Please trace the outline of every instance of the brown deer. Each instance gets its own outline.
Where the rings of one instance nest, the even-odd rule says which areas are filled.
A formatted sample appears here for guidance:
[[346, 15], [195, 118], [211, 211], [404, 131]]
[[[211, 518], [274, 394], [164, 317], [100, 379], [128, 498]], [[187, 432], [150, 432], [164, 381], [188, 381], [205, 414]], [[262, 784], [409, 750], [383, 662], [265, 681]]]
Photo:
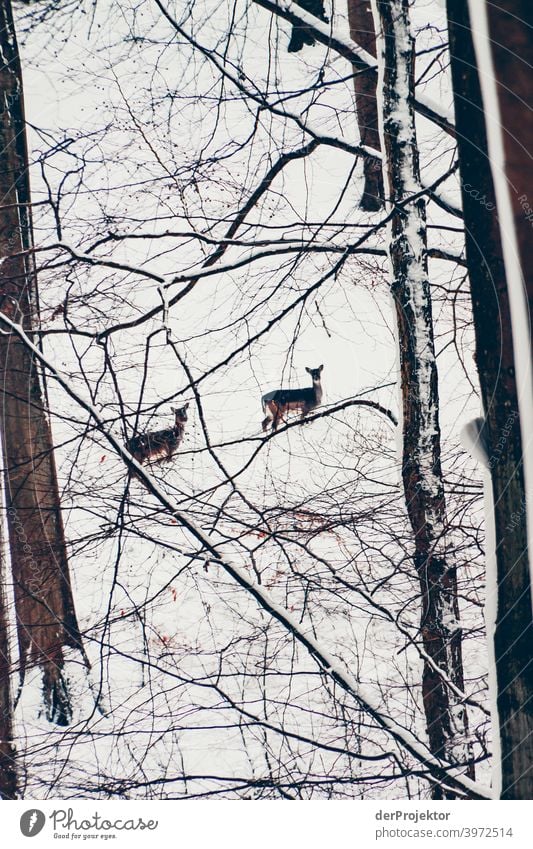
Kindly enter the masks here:
[[270, 422], [272, 422], [272, 431], [276, 430], [280, 420], [284, 421], [287, 413], [292, 410], [302, 411], [300, 419], [302, 422], [308, 413], [320, 405], [322, 398], [321, 373], [324, 365], [320, 365], [317, 369], [306, 368], [312, 379], [312, 387], [296, 389], [280, 389], [269, 392], [262, 396], [262, 402], [263, 410], [266, 416], [262, 423], [262, 430], [266, 431]]
[[186, 403], [182, 408], [171, 408], [175, 415], [175, 423], [173, 427], [157, 431], [140, 434], [133, 437], [128, 441], [126, 447], [136, 460], [141, 464], [148, 460], [155, 460], [170, 459], [182, 442], [187, 420], [187, 409], [190, 403]]

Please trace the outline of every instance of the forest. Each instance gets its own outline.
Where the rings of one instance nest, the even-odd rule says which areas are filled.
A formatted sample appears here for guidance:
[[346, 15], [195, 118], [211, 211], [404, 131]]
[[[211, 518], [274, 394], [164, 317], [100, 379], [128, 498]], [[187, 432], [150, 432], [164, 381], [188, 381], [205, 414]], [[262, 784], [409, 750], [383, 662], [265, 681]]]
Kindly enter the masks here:
[[1, 799], [454, 800], [533, 800], [533, 565], [533, 375], [531, 349], [533, 278], [533, 6], [519, 0], [0, 0], [0, 365], [1, 505], [0, 554], [0, 795]]

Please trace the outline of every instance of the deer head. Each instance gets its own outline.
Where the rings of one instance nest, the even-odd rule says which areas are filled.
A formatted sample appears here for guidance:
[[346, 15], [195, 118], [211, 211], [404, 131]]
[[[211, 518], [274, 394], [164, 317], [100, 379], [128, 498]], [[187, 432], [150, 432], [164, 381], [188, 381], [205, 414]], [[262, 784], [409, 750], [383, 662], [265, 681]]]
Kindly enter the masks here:
[[319, 383], [321, 379], [321, 373], [323, 369], [323, 364], [315, 369], [310, 368], [306, 366], [306, 370], [310, 375], [314, 383]]
[[188, 418], [187, 414], [187, 410], [189, 406], [189, 401], [186, 404], [179, 408], [171, 408], [175, 415], [175, 423], [177, 427], [179, 424], [183, 424], [187, 422]]

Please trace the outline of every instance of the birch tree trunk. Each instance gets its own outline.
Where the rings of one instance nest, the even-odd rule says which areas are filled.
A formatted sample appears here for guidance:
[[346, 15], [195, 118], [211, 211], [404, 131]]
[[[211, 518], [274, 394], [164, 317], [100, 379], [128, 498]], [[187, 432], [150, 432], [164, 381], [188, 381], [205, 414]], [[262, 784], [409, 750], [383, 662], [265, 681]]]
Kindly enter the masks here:
[[493, 639], [498, 693], [494, 735], [501, 743], [495, 746], [495, 784], [503, 799], [533, 799], [533, 678], [532, 659], [533, 631], [526, 517], [526, 495], [512, 324], [508, 286], [498, 219], [496, 195], [489, 157], [484, 108], [467, 3], [457, 0], [447, 0], [450, 52], [465, 225], [465, 240], [476, 341], [476, 356], [484, 410], [487, 463], [490, 470], [494, 516], [487, 516], [487, 522], [495, 522], [495, 553], [487, 552], [488, 568], [492, 556], [496, 559], [496, 578], [492, 582], [497, 589], [497, 607]]
[[[377, 150], [381, 149], [378, 121], [378, 113], [376, 95], [377, 75], [373, 69], [362, 70], [354, 67], [354, 83], [357, 119], [361, 143]], [[348, 16], [351, 39], [376, 58], [376, 36], [370, 0], [348, 0]], [[368, 211], [376, 211], [382, 208], [384, 203], [384, 191], [382, 165], [380, 160], [366, 156], [363, 163], [364, 173], [364, 189], [360, 204], [362, 209]]]
[[[389, 249], [392, 293], [395, 307], [398, 331], [403, 418], [402, 477], [407, 510], [414, 537], [414, 560], [422, 591], [421, 636], [425, 652], [459, 689], [463, 689], [461, 633], [458, 611], [455, 567], [448, 562], [445, 498], [441, 472], [438, 380], [434, 344], [431, 297], [427, 264], [425, 203], [423, 197], [400, 208], [396, 206], [421, 191], [413, 102], [414, 86], [414, 45], [410, 30], [407, 0], [374, 0], [376, 27], [381, 36], [382, 60], [380, 71], [383, 101], [383, 142], [389, 193], [393, 209]], [[466, 764], [468, 757], [466, 709], [427, 660], [423, 669], [422, 692], [430, 749], [434, 755], [453, 764]], [[435, 784], [432, 796], [437, 799], [451, 796]], [[472, 767], [464, 767], [469, 775], [473, 774]]]
[[[29, 665], [39, 664], [42, 668], [44, 698], [48, 719], [62, 725], [69, 723], [72, 711], [64, 669], [64, 646], [82, 648], [71, 589], [50, 427], [43, 403], [43, 389], [37, 364], [31, 354], [19, 340], [3, 332], [0, 336], [0, 376], [2, 391], [1, 425], [12, 576], [14, 586], [21, 679]], [[21, 70], [10, 0], [0, 0], [0, 45], [3, 59], [0, 74], [0, 196], [3, 206], [0, 216], [0, 309], [11, 318], [17, 318], [30, 333], [37, 314], [35, 273], [31, 254], [26, 252], [32, 243], [31, 215]]]

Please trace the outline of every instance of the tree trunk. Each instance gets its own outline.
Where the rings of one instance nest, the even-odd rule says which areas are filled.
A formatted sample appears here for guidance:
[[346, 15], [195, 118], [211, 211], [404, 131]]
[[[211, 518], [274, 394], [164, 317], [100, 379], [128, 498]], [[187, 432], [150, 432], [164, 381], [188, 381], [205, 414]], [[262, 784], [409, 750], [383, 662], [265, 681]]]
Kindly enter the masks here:
[[[441, 472], [438, 382], [434, 345], [431, 298], [427, 264], [425, 203], [422, 197], [401, 209], [396, 206], [421, 190], [413, 105], [414, 79], [414, 44], [410, 32], [407, 0], [376, 0], [376, 28], [382, 35], [383, 65], [383, 144], [390, 197], [393, 208], [389, 248], [393, 297], [398, 329], [403, 417], [403, 443], [402, 476], [408, 515], [414, 536], [414, 561], [420, 583], [422, 603], [421, 634], [424, 649], [437, 667], [462, 691], [463, 685], [461, 633], [458, 610], [455, 567], [449, 564], [446, 534], [445, 498]], [[454, 765], [467, 764], [469, 755], [466, 708], [427, 661], [423, 670], [422, 692], [430, 749], [434, 755]], [[433, 798], [450, 798], [450, 793], [434, 785]], [[473, 777], [472, 767], [465, 766], [468, 776]]]
[[11, 677], [11, 670], [9, 644], [9, 617], [5, 589], [7, 578], [4, 560], [4, 547], [0, 544], [0, 799], [7, 799], [12, 800], [17, 798], [17, 777], [15, 765], [15, 748], [13, 742], [13, 708], [10, 683]]
[[501, 756], [501, 796], [510, 799], [533, 799], [533, 673], [531, 662], [533, 635], [523, 459], [509, 294], [497, 213], [496, 196], [489, 158], [485, 117], [467, 4], [460, 0], [448, 0], [449, 39], [465, 227], [465, 240], [476, 342], [476, 357], [485, 416], [486, 449], [491, 477], [494, 515], [487, 517], [488, 522], [494, 521], [498, 597], [494, 639], [498, 696], [497, 701]]
[[518, 246], [529, 307], [529, 327], [533, 314], [533, 247], [532, 230], [533, 208], [533, 171], [532, 166], [533, 128], [533, 7], [530, 0], [506, 0], [505, 4], [486, 4], [491, 42], [492, 59], [497, 83], [497, 91], [501, 120], [507, 182], [509, 186]]
[[[64, 646], [82, 648], [71, 589], [50, 427], [43, 404], [43, 390], [37, 364], [23, 344], [15, 337], [2, 333], [0, 337], [0, 376], [2, 391], [2, 444], [5, 466], [6, 501], [22, 680], [28, 665], [39, 664], [43, 672], [43, 688], [47, 717], [60, 725], [69, 723], [72, 712], [64, 668]], [[21, 71], [10, 0], [0, 0], [0, 40], [3, 62], [0, 72], [1, 113], [0, 118], [0, 196], [4, 204], [0, 220], [0, 310], [30, 331], [37, 316], [36, 285], [32, 255], [25, 252], [32, 244], [30, 199]]]
[[[359, 70], [354, 66], [354, 83], [357, 119], [361, 143], [377, 150], [381, 149], [378, 121], [378, 113], [376, 96], [377, 76], [373, 70]], [[376, 58], [376, 38], [370, 0], [348, 0], [348, 16], [351, 39]], [[362, 209], [368, 211], [377, 211], [384, 206], [384, 191], [382, 165], [381, 161], [372, 157], [365, 157], [363, 165], [364, 171], [364, 189], [360, 204]]]

